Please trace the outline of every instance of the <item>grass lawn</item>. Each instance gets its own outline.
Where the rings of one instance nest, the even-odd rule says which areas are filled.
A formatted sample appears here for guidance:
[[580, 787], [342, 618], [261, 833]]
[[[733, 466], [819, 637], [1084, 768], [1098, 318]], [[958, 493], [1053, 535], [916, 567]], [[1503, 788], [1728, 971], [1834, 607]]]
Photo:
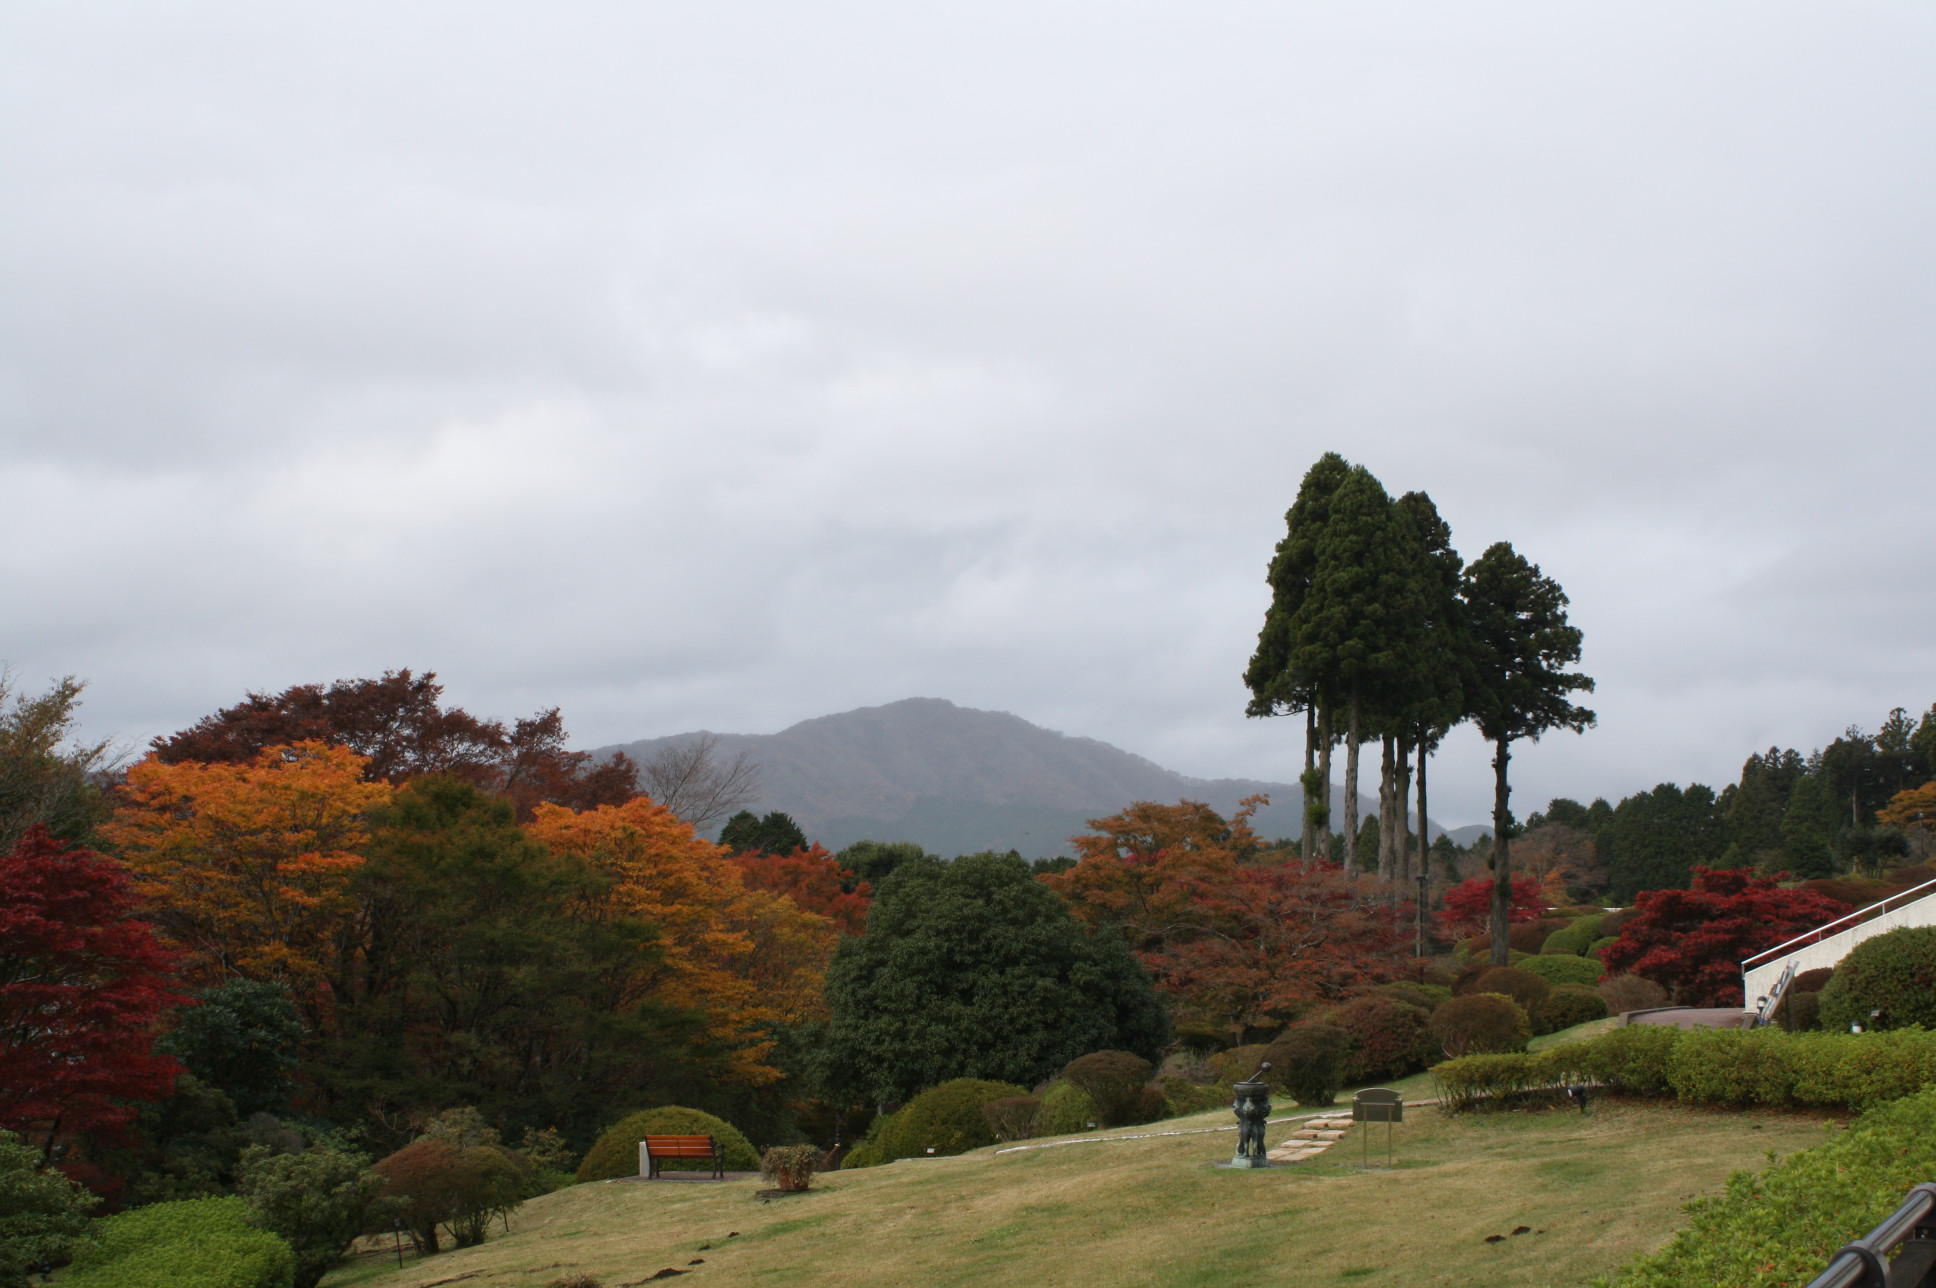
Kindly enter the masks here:
[[[1580, 1285], [1663, 1243], [1682, 1222], [1681, 1204], [1720, 1185], [1728, 1173], [1824, 1140], [1824, 1117], [1601, 1102], [1586, 1116], [1559, 1110], [1446, 1117], [1417, 1108], [1396, 1129], [1397, 1167], [1360, 1171], [1358, 1128], [1316, 1161], [1261, 1172], [1217, 1170], [1234, 1145], [1233, 1133], [1091, 1143], [996, 1156], [990, 1151], [828, 1175], [808, 1194], [762, 1202], [757, 1180], [711, 1184], [618, 1182], [575, 1186], [531, 1202], [512, 1218], [512, 1231], [479, 1246], [404, 1265], [374, 1254], [330, 1275], [324, 1288], [416, 1288], [461, 1283], [467, 1288], [539, 1288], [567, 1272], [590, 1272], [608, 1287], [643, 1282], [664, 1267], [690, 1271], [693, 1286], [881, 1284], [1183, 1288], [1198, 1285], [1524, 1285], [1528, 1288]], [[1223, 1124], [1230, 1116], [1220, 1111], [1121, 1133]]]

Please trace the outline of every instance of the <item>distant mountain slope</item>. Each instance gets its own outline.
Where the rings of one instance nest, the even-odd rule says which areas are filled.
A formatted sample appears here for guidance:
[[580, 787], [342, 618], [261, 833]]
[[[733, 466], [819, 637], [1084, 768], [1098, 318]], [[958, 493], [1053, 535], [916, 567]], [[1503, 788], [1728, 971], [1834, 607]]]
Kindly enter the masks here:
[[[860, 839], [914, 841], [941, 855], [1014, 848], [1030, 858], [1066, 853], [1068, 837], [1086, 830], [1086, 819], [1116, 812], [1137, 800], [1200, 800], [1228, 816], [1246, 795], [1268, 793], [1272, 803], [1258, 814], [1255, 825], [1266, 838], [1298, 834], [1302, 797], [1297, 785], [1240, 779], [1199, 779], [1180, 774], [1103, 742], [1046, 730], [1011, 714], [962, 708], [943, 699], [913, 698], [807, 720], [772, 735], [718, 734], [724, 754], [745, 750], [761, 767], [764, 790], [758, 811], [785, 810], [814, 839], [834, 850]], [[701, 736], [695, 732], [601, 748], [644, 760], [667, 744]], [[1361, 796], [1361, 808], [1375, 812], [1375, 803]]]

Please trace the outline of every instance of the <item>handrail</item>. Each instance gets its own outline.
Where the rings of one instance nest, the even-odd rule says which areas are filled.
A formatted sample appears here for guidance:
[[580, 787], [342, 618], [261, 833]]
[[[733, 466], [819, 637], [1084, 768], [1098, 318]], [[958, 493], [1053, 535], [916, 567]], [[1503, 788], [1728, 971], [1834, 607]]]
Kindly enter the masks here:
[[1746, 971], [1756, 962], [1782, 952], [1803, 941], [1818, 942], [1828, 932], [1846, 922], [1857, 922], [1888, 910], [1886, 906], [1894, 901], [1927, 891], [1936, 891], [1936, 878], [1908, 890], [1902, 891], [1847, 914], [1840, 918], [1746, 959], [1742, 963], [1742, 970]]
[[[1891, 1250], [1926, 1227], [1931, 1213], [1936, 1210], [1936, 1183], [1922, 1183], [1910, 1190], [1904, 1203], [1892, 1214], [1861, 1239], [1853, 1241], [1840, 1249], [1807, 1288], [1888, 1288], [1893, 1282], [1888, 1265], [1884, 1259]], [[1907, 1283], [1919, 1285], [1926, 1281], [1920, 1276]]]

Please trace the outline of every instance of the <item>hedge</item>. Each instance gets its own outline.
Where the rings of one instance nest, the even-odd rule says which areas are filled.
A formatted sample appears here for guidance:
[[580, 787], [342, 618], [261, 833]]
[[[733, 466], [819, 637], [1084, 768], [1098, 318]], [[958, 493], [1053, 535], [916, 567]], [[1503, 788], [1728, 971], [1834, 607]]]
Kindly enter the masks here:
[[915, 1157], [954, 1155], [997, 1142], [981, 1108], [992, 1100], [1028, 1095], [1025, 1088], [1004, 1083], [974, 1079], [956, 1079], [922, 1091], [895, 1113], [874, 1141], [884, 1162]]
[[75, 1246], [72, 1272], [61, 1282], [71, 1288], [290, 1288], [296, 1269], [295, 1253], [283, 1239], [248, 1224], [249, 1204], [239, 1197], [214, 1197], [152, 1204], [95, 1222], [87, 1240]]
[[1660, 1251], [1638, 1259], [1609, 1279], [1596, 1280], [1596, 1288], [1709, 1288], [1717, 1284], [1798, 1284], [1810, 1281], [1824, 1269], [1833, 1250], [1864, 1235], [1899, 1206], [1910, 1188], [1936, 1174], [1936, 1088], [1873, 1109], [1826, 1144], [1801, 1151], [1760, 1173], [1734, 1172], [1722, 1193], [1689, 1203], [1690, 1223]]
[[1820, 1023], [1824, 1028], [1846, 1029], [1853, 1023], [1868, 1029], [1894, 1029], [1936, 1025], [1936, 927], [1902, 927], [1859, 943], [1839, 965], [1820, 992]]
[[1090, 1125], [1098, 1120], [1097, 1110], [1086, 1094], [1072, 1084], [1058, 1080], [1043, 1090], [1034, 1133], [1039, 1137], [1076, 1134], [1090, 1129]]
[[1599, 928], [1604, 918], [1604, 914], [1592, 914], [1579, 917], [1549, 935], [1542, 945], [1541, 955], [1564, 954], [1583, 956], [1600, 936]]
[[[702, 1111], [674, 1106], [664, 1106], [631, 1114], [604, 1132], [579, 1164], [575, 1177], [580, 1183], [639, 1175], [639, 1144], [646, 1135], [712, 1135], [723, 1154], [722, 1170], [754, 1172], [761, 1168], [760, 1156], [743, 1134], [728, 1122]], [[661, 1170], [712, 1170], [713, 1161], [702, 1159], [679, 1159], [662, 1162]]]
[[[1552, 986], [1575, 985], [1589, 987], [1596, 985], [1605, 974], [1605, 967], [1601, 962], [1583, 956], [1558, 953], [1549, 953], [1527, 958], [1521, 962], [1517, 969], [1536, 975]], [[1502, 988], [1491, 991], [1507, 991]]]
[[1627, 1026], [1593, 1039], [1563, 1044], [1541, 1052], [1467, 1056], [1437, 1065], [1432, 1071], [1446, 1112], [1469, 1110], [1487, 1098], [1543, 1092], [1577, 1082], [1638, 1096], [1665, 1097], [1702, 1104], [1867, 1108], [1916, 1093], [1936, 1082], [1936, 1033], [1908, 1029], [1882, 1033], [1790, 1033], [1774, 1028], [1683, 1031], [1669, 1026]]

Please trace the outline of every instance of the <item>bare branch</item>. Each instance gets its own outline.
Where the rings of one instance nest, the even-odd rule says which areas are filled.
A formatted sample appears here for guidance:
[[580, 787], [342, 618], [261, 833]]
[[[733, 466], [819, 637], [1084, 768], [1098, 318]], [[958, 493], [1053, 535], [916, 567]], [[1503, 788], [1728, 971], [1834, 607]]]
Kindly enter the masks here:
[[760, 768], [744, 750], [722, 759], [718, 734], [702, 733], [662, 747], [639, 767], [639, 783], [646, 794], [695, 828], [702, 830], [758, 798], [761, 790]]

